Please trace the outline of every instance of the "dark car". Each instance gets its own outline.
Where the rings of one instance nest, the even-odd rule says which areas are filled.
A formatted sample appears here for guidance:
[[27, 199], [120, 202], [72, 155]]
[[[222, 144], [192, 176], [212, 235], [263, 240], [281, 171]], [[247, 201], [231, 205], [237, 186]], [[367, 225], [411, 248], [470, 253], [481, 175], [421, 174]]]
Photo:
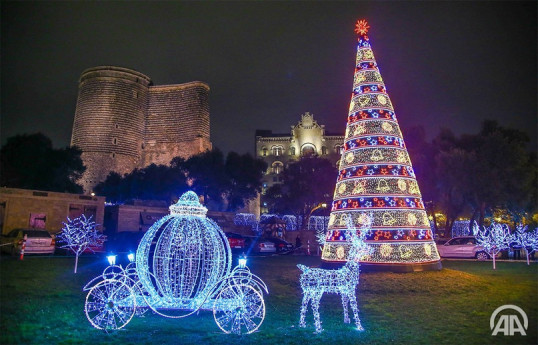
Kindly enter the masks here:
[[225, 232], [225, 234], [228, 240], [230, 247], [232, 250], [241, 249], [245, 249], [246, 245], [246, 241], [245, 237], [239, 234], [230, 232]]
[[275, 246], [276, 250], [277, 253], [281, 253], [288, 252], [292, 251], [294, 249], [294, 245], [282, 239], [278, 238], [270, 237], [272, 238], [266, 238], [266, 240], [273, 242]]
[[123, 232], [118, 232], [109, 236], [106, 245], [106, 252], [111, 253], [117, 254], [122, 253], [136, 252], [138, 245], [145, 233], [140, 231], [135, 232], [129, 231], [121, 231]]

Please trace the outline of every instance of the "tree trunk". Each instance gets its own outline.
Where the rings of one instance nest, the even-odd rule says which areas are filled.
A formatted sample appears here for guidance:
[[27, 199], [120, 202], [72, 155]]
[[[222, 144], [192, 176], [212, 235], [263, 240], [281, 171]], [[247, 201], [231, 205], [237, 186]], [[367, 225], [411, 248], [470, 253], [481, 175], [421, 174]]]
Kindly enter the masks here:
[[486, 206], [485, 202], [482, 202], [480, 205], [480, 211], [479, 226], [482, 228], [484, 226], [485, 210]]
[[472, 235], [476, 235], [473, 232], [473, 222], [475, 221], [476, 217], [477, 216], [479, 211], [478, 208], [475, 208], [473, 212], [472, 216], [469, 223], [469, 234]]
[[452, 227], [450, 218], [447, 214], [446, 218], [445, 227], [445, 231], [449, 236], [447, 237], [452, 238]]
[[530, 265], [529, 256], [529, 252], [527, 248], [525, 246], [526, 257], [527, 261], [527, 265]]
[[492, 251], [493, 256], [492, 254], [493, 260], [493, 268], [495, 271], [496, 267], [496, 263], [495, 258], [496, 260], [496, 254], [493, 252]]
[[434, 230], [435, 234], [439, 234], [438, 233], [437, 221], [436, 216], [434, 211], [432, 211], [432, 215]]
[[76, 255], [75, 264], [74, 272], [75, 274], [77, 273], [78, 261], [79, 255], [77, 251]]

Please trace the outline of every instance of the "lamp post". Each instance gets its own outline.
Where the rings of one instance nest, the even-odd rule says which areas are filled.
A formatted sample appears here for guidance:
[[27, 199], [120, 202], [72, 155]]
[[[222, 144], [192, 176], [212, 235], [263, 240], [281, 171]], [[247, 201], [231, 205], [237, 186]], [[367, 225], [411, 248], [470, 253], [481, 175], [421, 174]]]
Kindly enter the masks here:
[[311, 216], [313, 213], [315, 211], [321, 208], [326, 208], [327, 206], [327, 204], [325, 203], [319, 203], [313, 208], [312, 209], [309, 214], [308, 217], [307, 225], [306, 230], [308, 230], [309, 229]]

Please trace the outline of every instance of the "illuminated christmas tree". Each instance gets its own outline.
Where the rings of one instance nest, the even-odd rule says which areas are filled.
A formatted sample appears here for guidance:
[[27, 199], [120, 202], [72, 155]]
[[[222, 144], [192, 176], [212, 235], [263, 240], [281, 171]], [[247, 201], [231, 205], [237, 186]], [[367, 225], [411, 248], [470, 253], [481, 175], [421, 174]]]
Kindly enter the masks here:
[[326, 240], [321, 258], [325, 262], [345, 262], [350, 248], [347, 221], [349, 217], [358, 228], [372, 217], [372, 230], [368, 232], [366, 239], [371, 249], [371, 255], [362, 257], [361, 263], [377, 265], [394, 265], [427, 264], [433, 268], [440, 268], [440, 260], [413, 169], [393, 107], [377, 65], [367, 34], [369, 27], [366, 21], [359, 20], [355, 31], [359, 34], [353, 88], [345, 137], [345, 143], [341, 158]]

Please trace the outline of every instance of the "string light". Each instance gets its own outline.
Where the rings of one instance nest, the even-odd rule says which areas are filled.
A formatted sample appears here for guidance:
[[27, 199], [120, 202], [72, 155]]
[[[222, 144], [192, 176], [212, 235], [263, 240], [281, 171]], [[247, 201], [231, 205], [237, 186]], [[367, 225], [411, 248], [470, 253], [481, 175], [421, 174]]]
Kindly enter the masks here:
[[[301, 306], [299, 327], [306, 327], [305, 319], [308, 306], [310, 303], [314, 316], [314, 321], [316, 333], [320, 333], [323, 329], [322, 328], [319, 310], [319, 306], [321, 298], [324, 293], [340, 294], [344, 312], [344, 323], [349, 323], [350, 319], [348, 313], [348, 304], [351, 306], [357, 330], [363, 330], [358, 312], [356, 293], [356, 288], [359, 282], [359, 261], [370, 255], [372, 248], [366, 244], [365, 239], [366, 234], [371, 225], [369, 217], [359, 232], [354, 226], [350, 218], [348, 220], [349, 238], [347, 242], [347, 252], [343, 253], [343, 246], [339, 253], [341, 257], [347, 256], [347, 261], [345, 265], [339, 269], [335, 270], [318, 268], [310, 268], [300, 264], [298, 266], [302, 273], [300, 278], [300, 282], [303, 293], [302, 305]], [[321, 244], [325, 243], [322, 238]]]
[[364, 237], [372, 252], [360, 260], [376, 264], [392, 263], [397, 264], [438, 262], [440, 258], [434, 242], [429, 220], [425, 211], [420, 191], [392, 104], [378, 66], [367, 34], [369, 27], [367, 21], [358, 21], [357, 26], [358, 40], [356, 62], [346, 130], [344, 149], [342, 153], [329, 223], [322, 255], [323, 261], [336, 262], [345, 262], [350, 252], [349, 236], [350, 230], [346, 223], [348, 218], [354, 227], [364, 224], [367, 213], [371, 215], [372, 230]]
[[489, 228], [483, 227], [481, 228], [473, 221], [473, 231], [475, 234], [477, 243], [484, 248], [487, 253], [493, 258], [493, 269], [496, 269], [495, 259], [497, 254], [503, 250], [510, 248], [510, 244], [515, 240], [514, 236], [510, 232], [510, 228], [506, 225], [493, 222]]
[[200, 204], [196, 193], [186, 192], [175, 205], [170, 206], [170, 214], [160, 219], [146, 232], [139, 245], [135, 257], [131, 252], [129, 260], [137, 262], [129, 264], [125, 269], [112, 263], [101, 275], [86, 285], [85, 290], [89, 290], [86, 300], [85, 308], [86, 316], [93, 326], [100, 329], [110, 330], [122, 328], [131, 320], [137, 308], [143, 310], [149, 308], [159, 315], [174, 318], [181, 318], [192, 315], [200, 309], [212, 309], [217, 326], [226, 333], [252, 333], [258, 329], [265, 317], [265, 305], [262, 292], [268, 292], [267, 287], [263, 281], [246, 267], [246, 258], [241, 258], [237, 267], [231, 270], [231, 250], [225, 235], [215, 222], [206, 217], [207, 209]]
[[93, 247], [99, 247], [103, 245], [105, 238], [97, 229], [97, 224], [92, 220], [92, 216], [87, 218], [83, 213], [80, 217], [73, 219], [67, 218], [67, 223], [63, 222], [63, 227], [61, 231], [58, 235], [58, 241], [61, 243], [60, 248], [66, 248], [72, 251], [75, 255], [75, 264], [74, 273], [77, 273], [78, 261], [80, 254], [87, 250], [94, 252]]

